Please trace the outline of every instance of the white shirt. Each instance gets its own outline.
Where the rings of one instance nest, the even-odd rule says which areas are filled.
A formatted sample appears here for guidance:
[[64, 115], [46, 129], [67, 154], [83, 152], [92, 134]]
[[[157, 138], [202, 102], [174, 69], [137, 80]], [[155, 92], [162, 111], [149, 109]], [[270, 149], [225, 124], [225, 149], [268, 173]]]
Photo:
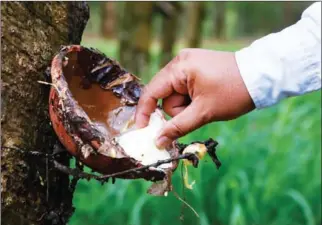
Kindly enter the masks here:
[[321, 89], [321, 2], [316, 2], [311, 5], [303, 12], [300, 20], [295, 24], [277, 33], [270, 34], [254, 42], [248, 47], [236, 52], [236, 60], [242, 77], [252, 99], [258, 109], [274, 105], [286, 97], [301, 95], [310, 92]]

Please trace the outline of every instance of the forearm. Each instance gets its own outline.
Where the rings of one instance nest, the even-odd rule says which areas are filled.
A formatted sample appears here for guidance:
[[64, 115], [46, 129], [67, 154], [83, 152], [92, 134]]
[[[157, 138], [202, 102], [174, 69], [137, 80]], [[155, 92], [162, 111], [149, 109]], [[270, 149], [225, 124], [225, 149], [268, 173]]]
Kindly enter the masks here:
[[321, 88], [321, 2], [313, 4], [303, 12], [302, 17], [297, 23], [285, 29], [280, 32], [268, 35], [254, 42], [248, 47], [236, 52], [236, 59], [241, 75], [248, 90], [257, 108], [263, 108], [273, 105], [287, 97], [300, 95], [317, 90]]

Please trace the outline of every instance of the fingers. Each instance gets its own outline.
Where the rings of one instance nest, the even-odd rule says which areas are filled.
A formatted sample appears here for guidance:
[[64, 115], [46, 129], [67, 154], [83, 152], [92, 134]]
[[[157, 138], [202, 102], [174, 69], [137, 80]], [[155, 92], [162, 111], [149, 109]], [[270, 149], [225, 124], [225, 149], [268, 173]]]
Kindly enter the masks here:
[[147, 126], [149, 121], [150, 116], [155, 110], [157, 106], [157, 103], [158, 99], [167, 97], [168, 96], [173, 92], [173, 88], [170, 79], [168, 79], [168, 74], [166, 73], [167, 69], [164, 69], [159, 72], [145, 88], [139, 100], [135, 116], [135, 119], [137, 127], [140, 128]]
[[173, 93], [173, 94], [163, 100], [162, 106], [164, 111], [170, 116], [173, 117], [175, 116], [185, 109], [191, 102], [191, 100], [188, 95], [182, 95], [178, 93]]
[[208, 112], [204, 108], [202, 101], [194, 101], [181, 112], [175, 116], [175, 117], [168, 121], [166, 123], [159, 136], [156, 141], [156, 145], [160, 148], [169, 146], [174, 140], [185, 135], [186, 134], [196, 129], [209, 122], [210, 120]]
[[143, 91], [143, 93], [140, 98], [138, 104], [135, 117], [136, 124], [138, 128], [141, 128], [147, 126], [151, 114], [155, 111], [157, 104], [158, 99], [163, 99], [169, 96], [174, 92], [175, 88], [179, 86], [181, 90], [186, 88], [181, 87], [184, 86], [184, 82], [181, 82], [182, 73], [180, 71], [180, 63], [181, 65], [180, 57], [176, 57], [158, 73], [155, 76], [152, 80], [146, 87]]

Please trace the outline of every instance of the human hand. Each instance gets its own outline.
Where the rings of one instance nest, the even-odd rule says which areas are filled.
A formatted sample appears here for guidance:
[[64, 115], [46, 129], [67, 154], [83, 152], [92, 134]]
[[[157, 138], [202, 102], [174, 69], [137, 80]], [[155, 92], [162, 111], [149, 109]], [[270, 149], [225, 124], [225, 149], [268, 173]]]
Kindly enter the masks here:
[[230, 52], [223, 52], [198, 49], [184, 49], [157, 74], [145, 88], [139, 101], [135, 116], [136, 124], [139, 128], [147, 126], [151, 113], [155, 111], [158, 99], [163, 99], [162, 105], [165, 112], [173, 118], [167, 122], [161, 131], [156, 141], [157, 147], [164, 147], [169, 145], [174, 140], [208, 123], [215, 121], [224, 121], [234, 119], [254, 109], [255, 107], [246, 87], [239, 72], [234, 53]]

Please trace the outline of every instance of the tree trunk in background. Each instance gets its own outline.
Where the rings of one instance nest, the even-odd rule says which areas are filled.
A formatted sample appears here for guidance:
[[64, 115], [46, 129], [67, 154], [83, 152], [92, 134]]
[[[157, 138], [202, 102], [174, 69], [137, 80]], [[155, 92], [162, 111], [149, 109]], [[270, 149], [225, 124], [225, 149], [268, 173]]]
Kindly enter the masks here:
[[[73, 193], [69, 188], [69, 177], [51, 168], [44, 158], [23, 154], [15, 150], [9, 150], [7, 147], [51, 153], [54, 145], [58, 140], [50, 124], [48, 112], [48, 99], [49, 87], [37, 83], [38, 80], [44, 80], [44, 72], [54, 55], [59, 49], [61, 45], [66, 45], [70, 43], [80, 43], [82, 34], [89, 16], [89, 10], [87, 4], [82, 2], [50, 2], [46, 3], [30, 2], [1, 2], [1, 33], [1, 53], [2, 57], [1, 76], [1, 92], [2, 96], [1, 107], [1, 127], [1, 214], [2, 224], [10, 225], [31, 224], [66, 224], [68, 219], [73, 212], [72, 199]], [[69, 157], [67, 153], [59, 158], [59, 162], [69, 166]]]
[[179, 15], [180, 15], [181, 7], [180, 2], [161, 2], [164, 13], [163, 12], [164, 15], [162, 19], [162, 27], [161, 48], [161, 56], [160, 67], [162, 67], [166, 65], [173, 57], [173, 48], [175, 44], [177, 32]]
[[153, 2], [141, 2], [140, 4], [132, 1], [133, 7], [133, 19], [135, 22], [135, 27], [133, 35], [133, 57], [134, 65], [133, 63], [135, 74], [142, 75], [147, 73], [149, 68], [150, 58], [149, 50], [150, 50], [152, 35], [152, 12]]
[[116, 13], [116, 11], [115, 2], [111, 1], [107, 2], [100, 3], [102, 4], [101, 13], [101, 34], [104, 38], [109, 39], [111, 39], [115, 37]]
[[186, 25], [187, 27], [187, 46], [191, 48], [195, 48], [200, 46], [201, 42], [202, 31], [202, 27], [203, 21], [205, 17], [205, 6], [204, 2], [188, 2], [187, 4], [188, 10], [188, 16]]
[[149, 64], [150, 60], [149, 51], [151, 42], [152, 34], [152, 12], [153, 2], [124, 2], [124, 9], [120, 34], [120, 61], [125, 68], [131, 72], [139, 76], [148, 72]]
[[284, 23], [284, 27], [286, 27], [292, 24], [294, 20], [293, 17], [293, 11], [292, 2], [284, 1], [286, 2], [282, 2], [283, 6], [283, 11]]
[[121, 21], [120, 28], [118, 33], [119, 39], [119, 46], [120, 44], [119, 51], [119, 60], [122, 65], [128, 70], [132, 70], [132, 68], [130, 68], [132, 62], [131, 37], [131, 33], [132, 33], [131, 29], [133, 29], [132, 22], [132, 18], [131, 20], [132, 14], [131, 6], [130, 2], [123, 2], [122, 14], [120, 20]]
[[215, 10], [214, 27], [214, 35], [216, 38], [221, 40], [225, 38], [225, 18], [226, 2], [217, 1], [219, 2], [214, 2]]

